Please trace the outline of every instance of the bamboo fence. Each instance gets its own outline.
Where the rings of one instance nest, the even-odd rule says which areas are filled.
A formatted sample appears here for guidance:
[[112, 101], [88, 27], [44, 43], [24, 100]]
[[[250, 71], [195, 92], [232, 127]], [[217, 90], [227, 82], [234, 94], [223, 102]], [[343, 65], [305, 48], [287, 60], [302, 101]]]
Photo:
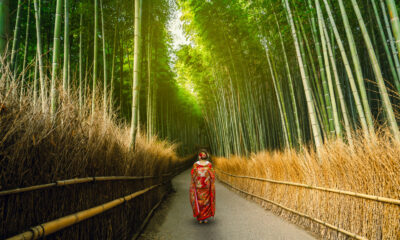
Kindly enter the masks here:
[[151, 218], [154, 212], [160, 205], [166, 196], [167, 194], [166, 192], [161, 198], [159, 202], [151, 209], [149, 213], [145, 219], [137, 232], [132, 238], [132, 240], [135, 240], [139, 238], [144, 229]]
[[[135, 198], [148, 192], [153, 189], [157, 188], [167, 183], [182, 170], [187, 167], [185, 165], [176, 169], [180, 169], [174, 173], [163, 174], [171, 177], [161, 183], [153, 185], [144, 189], [128, 195], [103, 204], [89, 209], [85, 210], [63, 217], [41, 224], [31, 228], [27, 231], [17, 235], [13, 237], [8, 238], [7, 240], [25, 240], [38, 239], [49, 235], [65, 228], [76, 224], [87, 219], [105, 212], [106, 211], [116, 207]], [[161, 202], [158, 202], [153, 208], [148, 215], [144, 221], [142, 228], [149, 219], [151, 215]], [[77, 183], [86, 182], [83, 179], [87, 180], [91, 178], [83, 178], [81, 179], [77, 179], [78, 181], [68, 181], [67, 183], [73, 184]], [[116, 178], [110, 177], [103, 177], [102, 180], [112, 180], [121, 179], [121, 177], [116, 176]], [[135, 179], [139, 178], [143, 179], [143, 177], [135, 177]]]
[[284, 206], [280, 204], [260, 196], [258, 196], [248, 192], [235, 187], [226, 181], [223, 180], [219, 178], [219, 180], [227, 185], [232, 188], [238, 191], [264, 201], [277, 206], [285, 210], [296, 214], [302, 217], [304, 217], [323, 225], [329, 228], [342, 233], [355, 239], [362, 240], [367, 240], [367, 238], [358, 235], [350, 232], [328, 223], [316, 218], [314, 218], [310, 216], [292, 209]]
[[284, 181], [280, 181], [269, 179], [253, 177], [250, 176], [236, 175], [225, 172], [219, 169], [215, 168], [218, 171], [226, 175], [238, 178], [245, 178], [254, 180], [267, 182], [276, 184], [280, 184], [299, 187], [310, 189], [312, 189], [329, 192], [345, 195], [371, 200], [379, 202], [391, 204], [400, 205], [400, 200], [396, 199], [383, 197], [379, 196], [371, 195], [360, 193], [343, 190], [328, 188], [321, 187], [298, 183]]
[[109, 181], [119, 181], [134, 180], [153, 179], [161, 177], [166, 177], [172, 174], [168, 173], [168, 174], [164, 174], [157, 176], [104, 176], [92, 177], [78, 178], [65, 180], [61, 180], [51, 183], [44, 184], [27, 187], [13, 189], [1, 191], [0, 193], [0, 197], [3, 196], [25, 192], [49, 188], [52, 187], [57, 187], [77, 184], [94, 182]]

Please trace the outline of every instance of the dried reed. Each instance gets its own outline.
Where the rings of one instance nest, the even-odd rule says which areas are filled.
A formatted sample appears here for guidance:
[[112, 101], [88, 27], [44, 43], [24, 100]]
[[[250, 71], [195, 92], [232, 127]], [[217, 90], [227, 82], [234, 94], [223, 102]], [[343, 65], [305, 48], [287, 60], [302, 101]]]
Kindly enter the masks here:
[[[138, 136], [135, 152], [129, 147], [129, 127], [114, 120], [112, 116], [103, 117], [103, 111], [98, 109], [92, 120], [86, 108], [80, 113], [74, 96], [62, 96], [56, 118], [53, 121], [47, 112], [42, 112], [40, 103], [33, 103], [33, 97], [28, 88], [26, 96], [18, 97], [18, 86], [6, 86], [3, 76], [0, 83], [0, 190], [6, 190], [50, 183], [58, 180], [102, 176], [163, 176], [184, 163], [185, 159], [179, 158], [176, 154], [176, 145], [153, 138], [149, 140], [144, 136]], [[4, 196], [0, 196], [0, 239], [18, 234], [33, 226], [102, 204], [159, 183], [161, 178], [149, 178], [135, 181], [97, 181], [65, 186], [61, 188], [50, 188]], [[46, 239], [126, 239], [132, 237], [148, 214], [170, 188], [169, 183], [105, 213], [54, 234]]]
[[[328, 141], [321, 152], [322, 164], [317, 158], [315, 152], [304, 149], [300, 152], [289, 150], [281, 152], [263, 152], [253, 155], [248, 159], [238, 157], [224, 158], [214, 158], [215, 166], [223, 171], [234, 174], [291, 182], [320, 187], [337, 189], [396, 199], [400, 199], [400, 143], [394, 141], [387, 130], [381, 130], [377, 136], [377, 141], [373, 142], [360, 137], [355, 140], [355, 145], [353, 149], [340, 140]], [[222, 174], [217, 175], [235, 187], [264, 198], [296, 211], [369, 239], [400, 239], [400, 223], [398, 219], [400, 212], [400, 206], [327, 191], [284, 184], [279, 184], [252, 179], [235, 177]], [[253, 197], [250, 197], [275, 213], [318, 234], [324, 239], [347, 239], [347, 236], [309, 219], [289, 212], [277, 206]]]

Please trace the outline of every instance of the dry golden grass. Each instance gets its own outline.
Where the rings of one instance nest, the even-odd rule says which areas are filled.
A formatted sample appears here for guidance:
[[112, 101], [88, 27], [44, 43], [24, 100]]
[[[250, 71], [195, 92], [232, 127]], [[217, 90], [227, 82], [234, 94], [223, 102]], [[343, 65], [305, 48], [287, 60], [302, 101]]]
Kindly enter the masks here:
[[[23, 96], [21, 103], [16, 86], [12, 85], [9, 92], [1, 80], [0, 85], [0, 190], [4, 190], [53, 182], [59, 180], [92, 176], [159, 176], [170, 172], [183, 164], [185, 160], [176, 155], [176, 145], [158, 139], [154, 137], [149, 141], [142, 135], [138, 136], [135, 152], [130, 147], [129, 127], [121, 123], [117, 123], [111, 116], [103, 117], [103, 111], [98, 108], [92, 120], [87, 107], [80, 115], [74, 96], [62, 98], [56, 120], [52, 121], [49, 113], [42, 113], [40, 104], [34, 104], [30, 94]], [[32, 226], [101, 204], [129, 194], [158, 183], [161, 179], [152, 179], [129, 181], [97, 182], [42, 190], [0, 197], [0, 239], [20, 233]], [[169, 188], [167, 184], [110, 211], [55, 234], [49, 238], [66, 239], [126, 239], [133, 235], [149, 211], [160, 199]]]
[[[392, 140], [387, 130], [379, 132], [376, 142], [370, 142], [360, 137], [355, 140], [354, 150], [340, 140], [326, 142], [322, 150], [320, 163], [315, 153], [304, 148], [301, 153], [290, 149], [283, 152], [263, 152], [253, 155], [247, 159], [238, 157], [224, 158], [215, 158], [215, 166], [223, 171], [234, 174], [279, 180], [350, 191], [397, 199], [400, 199], [400, 143]], [[370, 200], [328, 192], [292, 186], [264, 182], [248, 179], [230, 177], [220, 173], [217, 177], [229, 182], [234, 186], [278, 203], [356, 234], [372, 239], [400, 239], [400, 205], [386, 204]], [[321, 225], [283, 210], [274, 205], [256, 200], [261, 204], [275, 213], [320, 235], [322, 239], [347, 239], [346, 235], [340, 234]]]

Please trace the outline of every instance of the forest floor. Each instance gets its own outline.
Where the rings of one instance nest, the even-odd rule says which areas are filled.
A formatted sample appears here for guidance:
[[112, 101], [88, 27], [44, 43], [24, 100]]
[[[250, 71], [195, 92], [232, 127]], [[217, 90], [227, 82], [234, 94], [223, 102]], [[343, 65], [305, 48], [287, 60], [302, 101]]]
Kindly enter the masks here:
[[281, 240], [301, 240], [316, 239], [314, 236], [302, 229], [276, 216], [272, 213], [264, 209], [255, 202], [247, 200], [236, 193], [228, 189], [220, 182], [216, 181], [216, 212], [215, 219], [206, 224], [199, 224], [192, 215], [192, 211], [189, 200], [189, 193], [190, 171], [188, 170], [177, 176], [172, 181], [172, 185], [174, 190], [160, 206], [152, 218], [147, 227], [139, 239], [144, 240], [154, 239], [159, 240], [180, 239], [185, 240], [189, 239], [194, 240], [214, 239], [223, 240], [227, 239], [231, 240], [238, 239], [258, 240], [262, 239]]

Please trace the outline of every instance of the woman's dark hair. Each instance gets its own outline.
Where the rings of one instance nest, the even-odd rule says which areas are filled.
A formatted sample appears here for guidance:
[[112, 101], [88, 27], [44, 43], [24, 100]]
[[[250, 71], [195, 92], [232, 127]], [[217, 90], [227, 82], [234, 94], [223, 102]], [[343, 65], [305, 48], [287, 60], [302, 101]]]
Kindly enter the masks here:
[[198, 156], [199, 158], [202, 153], [203, 153], [207, 156], [204, 158], [205, 157], [201, 157], [201, 159], [210, 161], [210, 156], [207, 150], [205, 149], [200, 149], [198, 152]]

